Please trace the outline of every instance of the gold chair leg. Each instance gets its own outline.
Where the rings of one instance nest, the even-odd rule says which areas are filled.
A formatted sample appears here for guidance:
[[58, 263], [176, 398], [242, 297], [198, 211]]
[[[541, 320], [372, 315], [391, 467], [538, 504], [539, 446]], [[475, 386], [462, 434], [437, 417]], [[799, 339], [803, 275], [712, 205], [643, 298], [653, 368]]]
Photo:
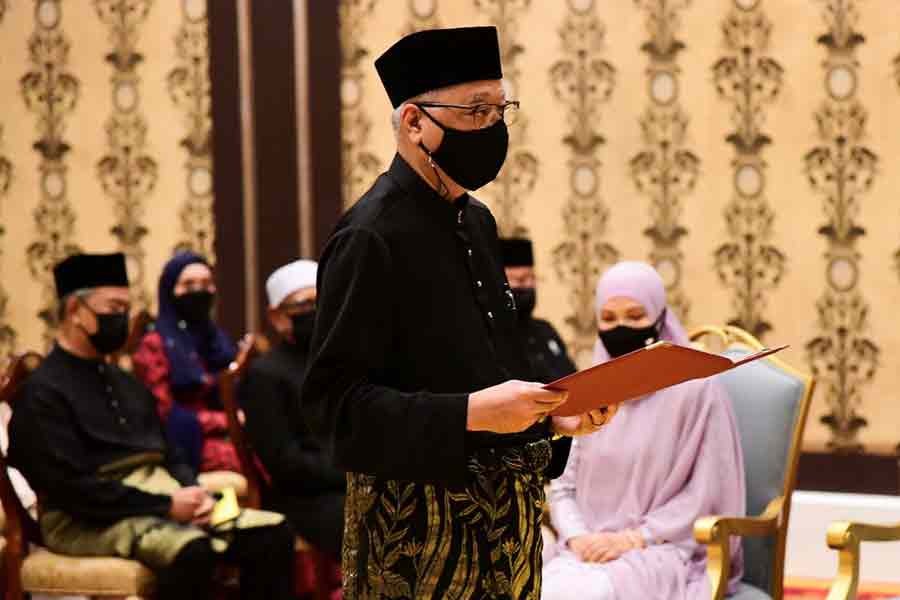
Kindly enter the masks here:
[[838, 570], [837, 575], [831, 587], [826, 600], [856, 600], [859, 580], [860, 540], [854, 533], [852, 526], [847, 523], [838, 522], [830, 525], [827, 534], [827, 542], [830, 547], [838, 551]]

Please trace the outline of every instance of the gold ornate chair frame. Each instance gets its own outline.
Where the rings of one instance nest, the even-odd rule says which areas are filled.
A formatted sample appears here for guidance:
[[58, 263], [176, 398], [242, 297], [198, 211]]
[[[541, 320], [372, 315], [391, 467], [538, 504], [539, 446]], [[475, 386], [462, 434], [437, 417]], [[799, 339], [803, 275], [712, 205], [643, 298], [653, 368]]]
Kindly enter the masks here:
[[[697, 541], [707, 546], [708, 558], [708, 575], [712, 589], [712, 600], [725, 599], [730, 575], [730, 536], [769, 537], [775, 540], [772, 562], [772, 576], [770, 594], [775, 600], [782, 599], [786, 540], [791, 506], [791, 496], [795, 486], [804, 430], [815, 385], [814, 377], [798, 370], [773, 355], [766, 359], [780, 369], [803, 382], [804, 392], [796, 414], [787, 459], [781, 495], [771, 500], [765, 510], [757, 516], [739, 517], [708, 516], [700, 519], [695, 523], [694, 533]], [[764, 346], [750, 334], [740, 328], [732, 326], [719, 327], [705, 326], [692, 332], [689, 339], [696, 341], [708, 336], [718, 337], [725, 348], [742, 347], [755, 351]]]
[[839, 521], [831, 524], [827, 530], [826, 540], [829, 547], [838, 551], [838, 573], [828, 593], [827, 600], [852, 600], [856, 598], [859, 585], [860, 546], [861, 542], [885, 542], [900, 541], [900, 523], [891, 525], [882, 525], [853, 522]]

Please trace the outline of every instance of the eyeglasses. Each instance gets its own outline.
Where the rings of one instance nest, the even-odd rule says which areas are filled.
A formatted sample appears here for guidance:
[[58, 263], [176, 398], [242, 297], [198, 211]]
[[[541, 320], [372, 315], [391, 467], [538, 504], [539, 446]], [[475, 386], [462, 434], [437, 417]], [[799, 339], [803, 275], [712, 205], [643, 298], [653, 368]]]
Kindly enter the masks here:
[[436, 108], [448, 108], [462, 111], [463, 116], [472, 120], [472, 124], [475, 129], [480, 129], [491, 125], [498, 120], [502, 120], [508, 125], [514, 124], [519, 113], [520, 101], [509, 101], [502, 104], [488, 104], [488, 103], [469, 105], [450, 104], [433, 102], [419, 102], [414, 105], [423, 108], [431, 107]]
[[292, 316], [307, 313], [316, 309], [316, 300], [303, 300], [305, 301], [285, 303], [281, 305], [281, 309], [287, 314]]
[[191, 292], [208, 291], [212, 292], [214, 284], [211, 280], [206, 280], [188, 279], [180, 283], [185, 292], [189, 293]]

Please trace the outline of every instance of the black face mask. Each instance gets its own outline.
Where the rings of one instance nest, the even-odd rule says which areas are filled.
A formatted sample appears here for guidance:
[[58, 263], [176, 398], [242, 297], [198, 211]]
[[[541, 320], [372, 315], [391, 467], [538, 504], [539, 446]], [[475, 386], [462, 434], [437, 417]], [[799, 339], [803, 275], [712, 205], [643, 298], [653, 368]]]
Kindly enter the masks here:
[[436, 151], [430, 152], [421, 141], [420, 146], [430, 158], [450, 177], [458, 184], [468, 190], [475, 190], [494, 180], [497, 176], [504, 163], [508, 149], [509, 138], [506, 123], [501, 119], [487, 128], [468, 131], [460, 130], [444, 126], [426, 111], [420, 108], [430, 120], [443, 130], [444, 134], [442, 142]]
[[530, 319], [534, 310], [536, 303], [536, 290], [532, 287], [525, 287], [521, 288], [512, 288], [512, 292], [520, 319], [525, 320]]
[[115, 352], [123, 347], [128, 338], [129, 332], [129, 313], [97, 313], [82, 300], [83, 305], [95, 316], [97, 323], [97, 330], [94, 334], [89, 333], [82, 327], [95, 350], [102, 355], [107, 355]]
[[610, 330], [597, 332], [599, 337], [612, 359], [643, 348], [659, 340], [659, 326], [666, 312], [664, 312], [654, 324], [647, 327], [637, 328], [620, 325]]
[[295, 345], [302, 347], [306, 347], [310, 344], [315, 322], [315, 311], [311, 311], [306, 313], [296, 314], [291, 317], [292, 322], [293, 336]]
[[180, 318], [189, 323], [199, 323], [207, 321], [210, 317], [211, 309], [214, 301], [215, 295], [207, 290], [190, 292], [174, 297], [174, 304], [176, 312]]

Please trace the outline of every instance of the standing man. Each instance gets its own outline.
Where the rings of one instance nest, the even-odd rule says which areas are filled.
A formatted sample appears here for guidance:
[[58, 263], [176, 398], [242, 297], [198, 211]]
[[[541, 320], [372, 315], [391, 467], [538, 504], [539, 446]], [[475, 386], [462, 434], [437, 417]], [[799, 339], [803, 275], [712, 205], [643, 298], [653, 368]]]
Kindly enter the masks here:
[[303, 397], [305, 418], [349, 474], [343, 554], [344, 592], [347, 599], [429, 598], [539, 600], [541, 539], [539, 528], [547, 478], [554, 434], [571, 435], [596, 431], [606, 418], [599, 412], [568, 418], [544, 418], [566, 399], [564, 394], [543, 390], [533, 377], [519, 340], [514, 299], [503, 273], [495, 221], [487, 208], [466, 193], [494, 180], [507, 157], [508, 127], [519, 104], [504, 97], [497, 31], [491, 26], [416, 32], [400, 40], [376, 60], [376, 68], [392, 104], [398, 151], [390, 167], [339, 223], [324, 252], [318, 276], [318, 310]]
[[536, 380], [545, 383], [549, 383], [576, 371], [575, 366], [569, 357], [564, 343], [552, 325], [547, 321], [533, 317], [536, 301], [536, 278], [534, 264], [533, 246], [531, 240], [522, 238], [501, 239], [501, 248], [506, 277], [511, 287], [516, 304], [519, 318], [519, 326], [528, 359]]

